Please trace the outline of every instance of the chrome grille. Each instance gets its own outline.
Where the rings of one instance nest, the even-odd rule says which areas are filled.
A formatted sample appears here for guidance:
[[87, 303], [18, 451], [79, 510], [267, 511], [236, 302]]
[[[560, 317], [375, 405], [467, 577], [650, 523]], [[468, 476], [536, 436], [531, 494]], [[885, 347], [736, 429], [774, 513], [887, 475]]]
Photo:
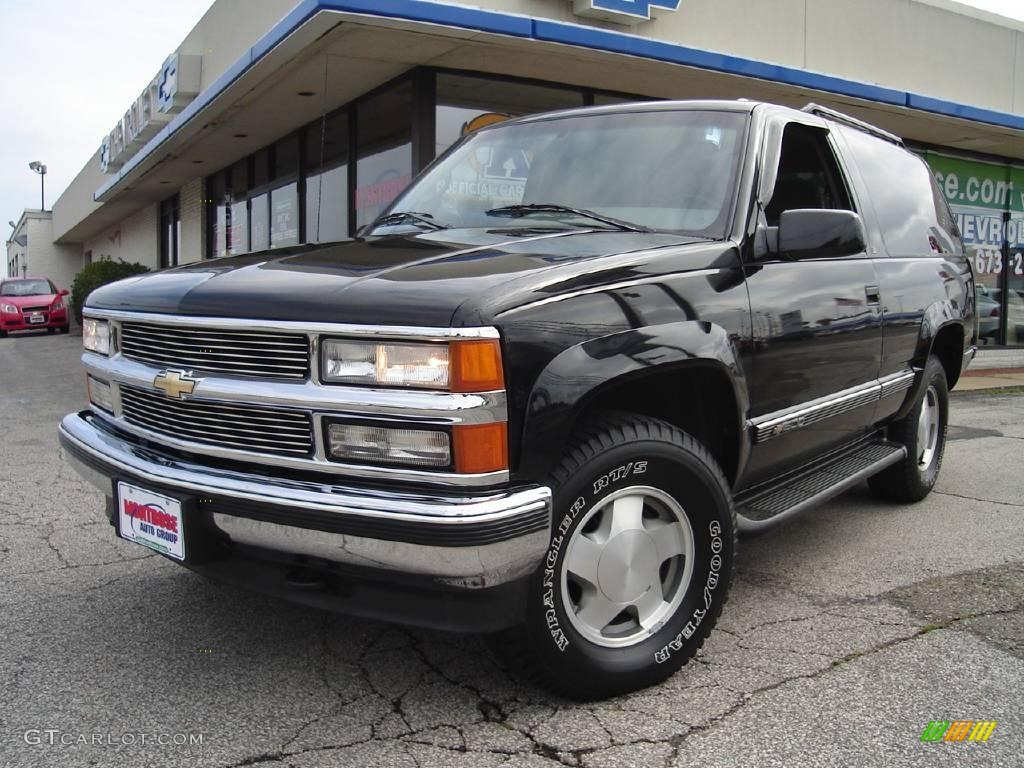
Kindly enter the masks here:
[[136, 322], [124, 322], [121, 326], [119, 342], [121, 353], [128, 358], [160, 366], [258, 378], [305, 379], [309, 377], [309, 340], [305, 334], [165, 326]]
[[120, 388], [123, 417], [128, 423], [177, 439], [237, 450], [245, 450], [261, 453], [294, 456], [310, 456], [313, 451], [313, 431], [311, 415], [307, 412], [279, 408], [193, 399], [179, 401], [166, 397], [162, 393], [122, 384]]

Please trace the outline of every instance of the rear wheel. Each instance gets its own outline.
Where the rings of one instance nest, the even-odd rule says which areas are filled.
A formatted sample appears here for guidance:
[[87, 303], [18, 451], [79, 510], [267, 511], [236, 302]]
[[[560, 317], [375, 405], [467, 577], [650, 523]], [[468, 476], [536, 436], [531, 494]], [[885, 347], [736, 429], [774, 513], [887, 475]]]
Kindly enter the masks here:
[[937, 481], [944, 452], [948, 419], [948, 386], [944, 368], [936, 357], [930, 356], [926, 365], [921, 391], [914, 405], [906, 416], [890, 426], [888, 433], [890, 439], [907, 447], [907, 457], [869, 479], [869, 485], [873, 493], [880, 498], [902, 502], [914, 502], [926, 498]]
[[556, 692], [577, 699], [602, 698], [649, 686], [670, 676], [696, 653], [714, 626], [725, 602], [732, 571], [735, 546], [735, 518], [728, 485], [710, 454], [690, 436], [660, 420], [628, 415], [603, 416], [579, 436], [551, 477], [555, 494], [552, 539], [544, 561], [531, 580], [526, 624], [492, 639], [492, 646], [516, 669]]

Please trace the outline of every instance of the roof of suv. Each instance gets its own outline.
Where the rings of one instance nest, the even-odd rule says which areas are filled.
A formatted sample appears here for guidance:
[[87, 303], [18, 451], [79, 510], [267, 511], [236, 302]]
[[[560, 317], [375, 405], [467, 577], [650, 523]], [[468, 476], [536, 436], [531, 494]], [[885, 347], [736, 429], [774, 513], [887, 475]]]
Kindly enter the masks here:
[[584, 114], [612, 114], [645, 111], [724, 111], [750, 114], [759, 108], [766, 108], [778, 113], [787, 113], [806, 119], [808, 115], [814, 115], [820, 119], [838, 122], [870, 133], [894, 143], [902, 144], [902, 139], [875, 126], [843, 113], [812, 103], [800, 110], [768, 102], [743, 100], [671, 100], [628, 102], [617, 104], [576, 108], [520, 117], [511, 122], [524, 124]]

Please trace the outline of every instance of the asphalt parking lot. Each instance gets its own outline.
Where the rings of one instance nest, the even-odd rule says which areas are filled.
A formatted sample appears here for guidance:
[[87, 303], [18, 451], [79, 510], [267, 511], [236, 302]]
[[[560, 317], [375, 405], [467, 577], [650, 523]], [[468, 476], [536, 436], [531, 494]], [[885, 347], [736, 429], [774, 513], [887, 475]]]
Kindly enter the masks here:
[[[0, 766], [445, 766], [787, 766], [1019, 766], [1024, 743], [1024, 394], [955, 394], [945, 463], [937, 491], [920, 505], [879, 504], [861, 487], [769, 536], [741, 543], [737, 578], [720, 625], [694, 662], [662, 686], [608, 702], [582, 705], [557, 699], [514, 678], [494, 662], [478, 638], [408, 630], [299, 607], [212, 583], [114, 536], [101, 511], [102, 498], [63, 462], [54, 430], [61, 415], [83, 404], [83, 377], [78, 366], [79, 337], [39, 336], [0, 339], [0, 580]], [[998, 723], [987, 743], [922, 743], [919, 736], [932, 720], [993, 720]]]

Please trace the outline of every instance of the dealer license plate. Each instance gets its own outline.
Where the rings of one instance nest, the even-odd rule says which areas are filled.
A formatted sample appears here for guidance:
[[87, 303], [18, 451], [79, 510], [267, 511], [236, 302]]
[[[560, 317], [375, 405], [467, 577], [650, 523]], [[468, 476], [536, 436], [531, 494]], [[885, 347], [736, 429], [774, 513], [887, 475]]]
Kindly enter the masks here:
[[121, 537], [180, 560], [185, 558], [182, 506], [180, 501], [124, 482], [118, 482], [118, 493], [119, 530]]

